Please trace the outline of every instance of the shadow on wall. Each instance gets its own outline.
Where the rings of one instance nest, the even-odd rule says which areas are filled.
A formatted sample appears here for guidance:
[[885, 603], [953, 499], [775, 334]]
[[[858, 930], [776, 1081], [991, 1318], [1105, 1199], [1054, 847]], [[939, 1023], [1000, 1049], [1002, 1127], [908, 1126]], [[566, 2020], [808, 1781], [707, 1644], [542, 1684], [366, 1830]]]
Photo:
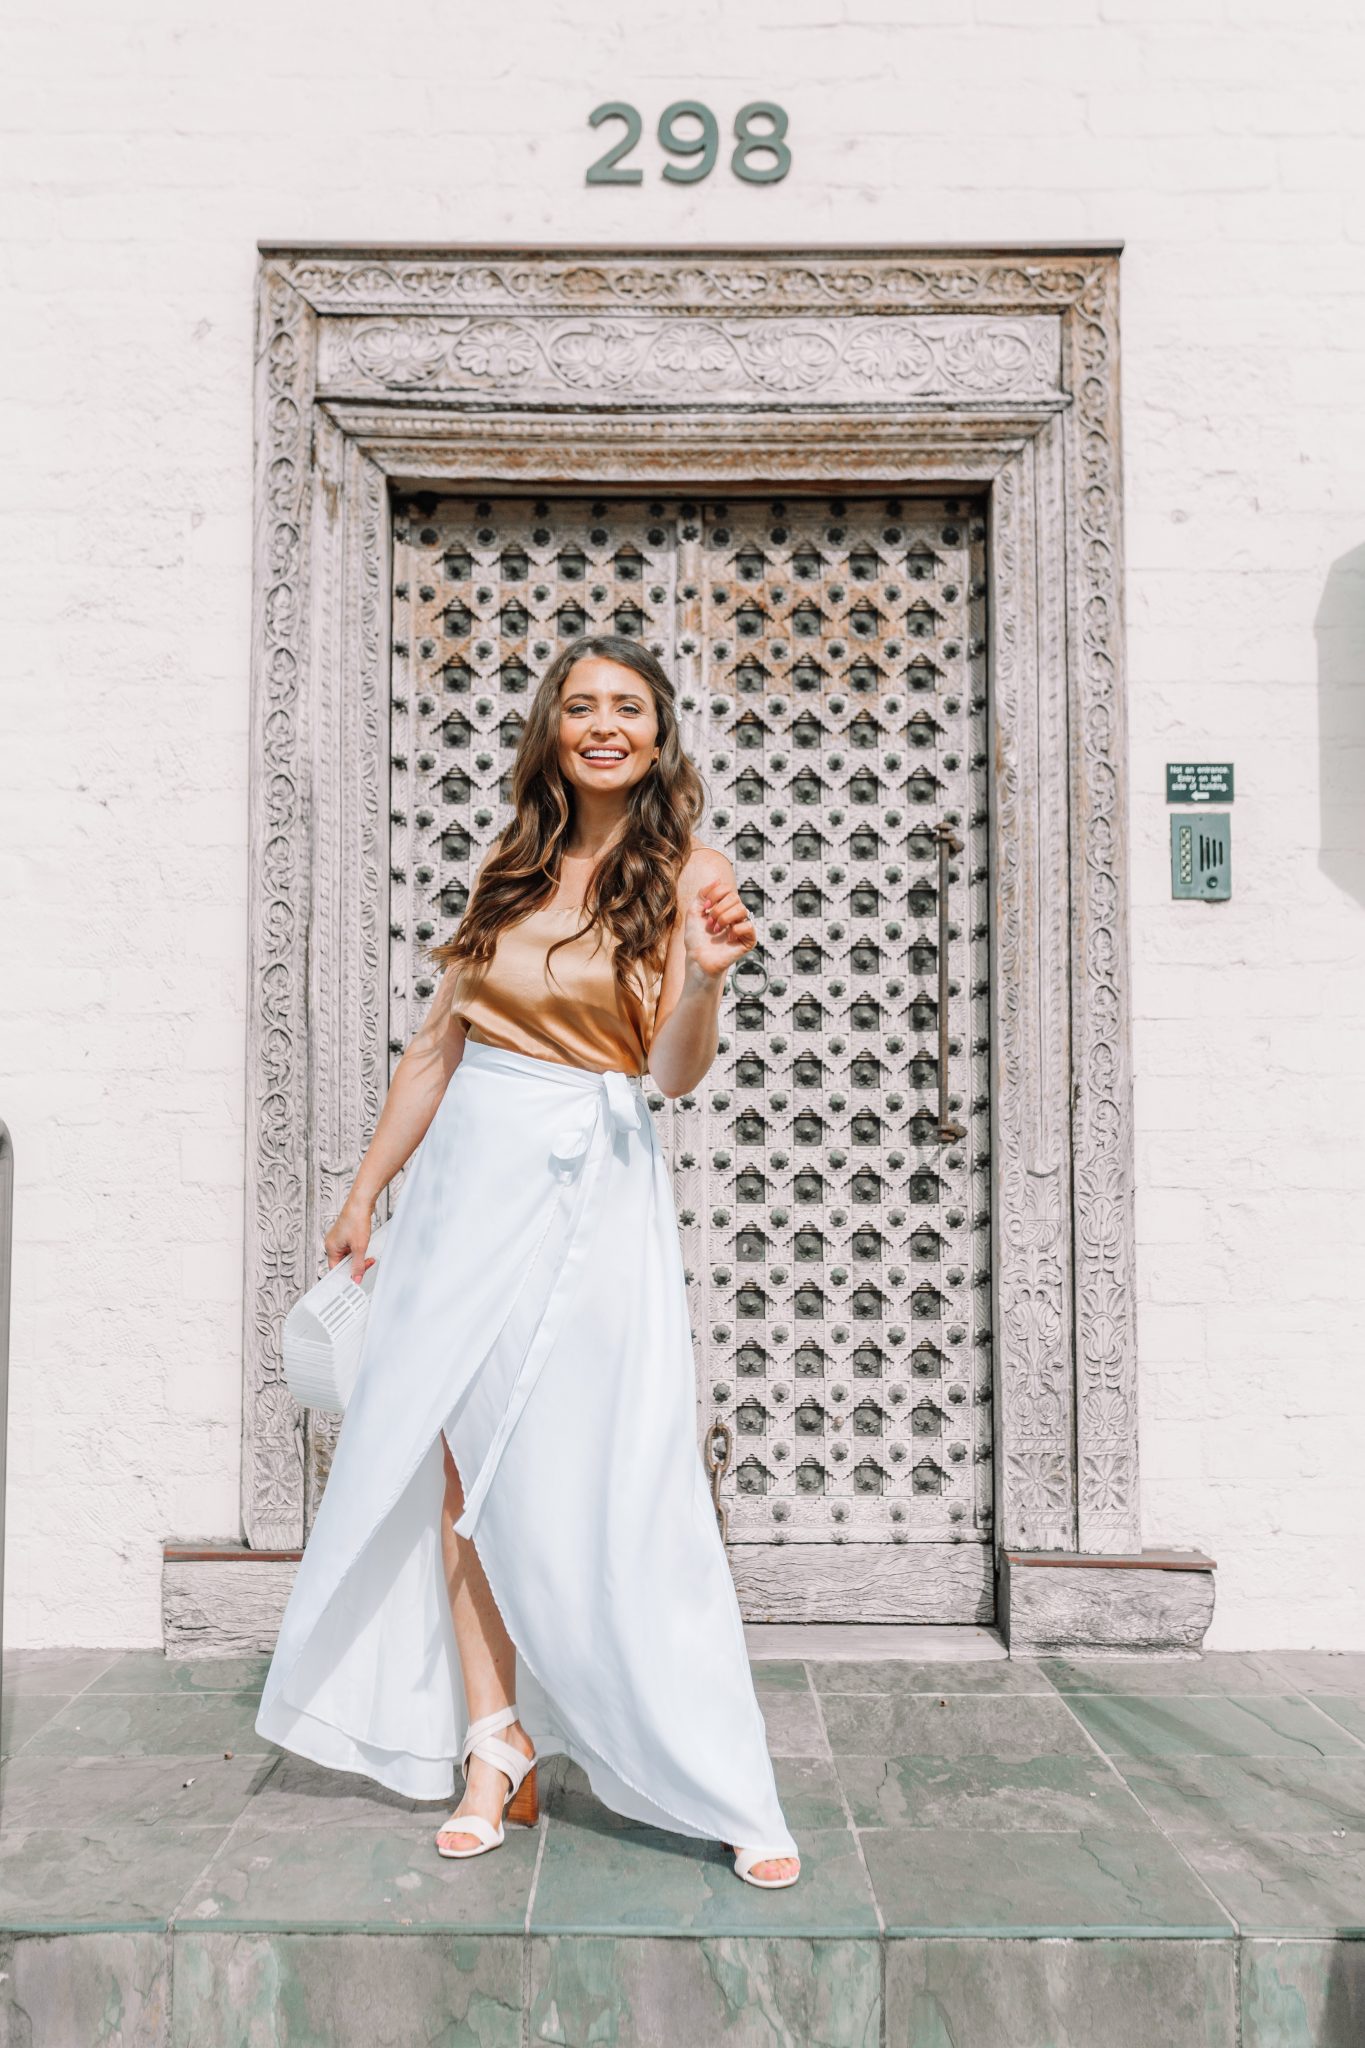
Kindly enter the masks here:
[[1318, 652], [1320, 787], [1320, 864], [1324, 873], [1358, 903], [1365, 902], [1365, 551], [1365, 544], [1338, 559], [1330, 568], [1314, 623]]

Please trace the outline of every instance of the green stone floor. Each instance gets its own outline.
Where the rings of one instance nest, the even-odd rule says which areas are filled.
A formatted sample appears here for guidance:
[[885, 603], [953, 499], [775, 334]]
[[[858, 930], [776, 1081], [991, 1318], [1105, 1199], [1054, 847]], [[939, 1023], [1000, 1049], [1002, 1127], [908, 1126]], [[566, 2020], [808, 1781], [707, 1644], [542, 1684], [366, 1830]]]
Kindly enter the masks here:
[[804, 1857], [799, 1885], [771, 1894], [740, 1884], [720, 1846], [637, 1826], [605, 1811], [562, 1756], [542, 1765], [542, 1821], [484, 1858], [442, 1861], [430, 1837], [453, 1802], [420, 1806], [263, 1745], [252, 1726], [266, 1659], [171, 1663], [155, 1652], [11, 1652], [5, 1657], [0, 1800], [0, 2048], [155, 2042], [180, 2048], [519, 2047], [523, 2043], [930, 2048], [1360, 2048], [1365, 2044], [1365, 1655], [1227, 1653], [1180, 1661], [884, 1661], [756, 1659], [753, 1667], [785, 1810]]

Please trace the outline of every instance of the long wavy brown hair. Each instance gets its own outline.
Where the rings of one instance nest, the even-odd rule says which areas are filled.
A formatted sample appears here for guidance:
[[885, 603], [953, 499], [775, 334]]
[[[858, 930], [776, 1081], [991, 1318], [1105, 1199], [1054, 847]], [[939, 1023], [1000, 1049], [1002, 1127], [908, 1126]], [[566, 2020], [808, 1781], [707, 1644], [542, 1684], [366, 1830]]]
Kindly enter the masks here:
[[573, 639], [554, 657], [534, 697], [512, 764], [513, 817], [494, 842], [478, 873], [473, 893], [452, 938], [429, 949], [429, 958], [438, 969], [459, 960], [485, 961], [491, 957], [500, 931], [550, 900], [558, 887], [561, 858], [573, 824], [573, 796], [559, 766], [560, 691], [576, 662], [595, 655], [632, 670], [649, 686], [657, 716], [659, 758], [630, 790], [625, 828], [594, 869], [584, 900], [585, 920], [577, 931], [551, 945], [548, 955], [591, 929], [605, 927], [615, 938], [614, 975], [621, 989], [641, 993], [631, 974], [636, 962], [661, 968], [677, 904], [677, 882], [705, 803], [702, 778], [680, 743], [674, 686], [660, 662], [634, 638], [599, 634]]

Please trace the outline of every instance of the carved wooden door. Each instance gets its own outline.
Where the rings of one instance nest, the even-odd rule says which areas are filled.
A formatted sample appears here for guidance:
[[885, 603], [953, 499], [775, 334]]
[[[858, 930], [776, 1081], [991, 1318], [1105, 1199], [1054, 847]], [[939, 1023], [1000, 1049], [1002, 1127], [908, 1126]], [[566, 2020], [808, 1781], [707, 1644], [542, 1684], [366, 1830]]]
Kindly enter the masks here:
[[984, 518], [971, 501], [799, 497], [711, 502], [419, 497], [396, 504], [391, 801], [391, 1057], [401, 1054], [435, 987], [419, 947], [450, 932], [506, 809], [508, 765], [536, 683], [559, 644], [587, 630], [631, 633], [659, 654], [678, 684], [685, 741], [709, 788], [702, 838], [729, 854], [760, 931], [759, 948], [731, 972], [718, 1059], [692, 1098], [649, 1096], [674, 1172], [698, 1363], [698, 1436], [713, 1477], [743, 1610], [749, 1619], [983, 1620], [992, 1614], [986, 607]]

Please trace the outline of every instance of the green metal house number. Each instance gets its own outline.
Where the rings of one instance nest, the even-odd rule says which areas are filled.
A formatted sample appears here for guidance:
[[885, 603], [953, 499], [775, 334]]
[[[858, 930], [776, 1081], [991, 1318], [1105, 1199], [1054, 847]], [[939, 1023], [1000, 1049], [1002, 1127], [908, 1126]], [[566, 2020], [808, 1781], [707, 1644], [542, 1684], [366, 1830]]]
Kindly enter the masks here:
[[[730, 157], [730, 169], [739, 180], [757, 184], [775, 183], [787, 176], [792, 156], [786, 141], [788, 118], [785, 110], [774, 102], [747, 103], [734, 118], [735, 145]], [[667, 182], [687, 184], [701, 181], [714, 169], [719, 150], [719, 127], [714, 113], [701, 102], [682, 100], [670, 104], [660, 116], [657, 133], [663, 151], [685, 161], [665, 164], [661, 174]], [[593, 129], [611, 119], [622, 121], [625, 131], [609, 150], [587, 168], [586, 184], [641, 184], [644, 172], [638, 167], [623, 167], [623, 162], [640, 140], [643, 125], [637, 108], [626, 102], [605, 102], [593, 111], [588, 119]], [[679, 132], [679, 120], [698, 124], [693, 132]]]

